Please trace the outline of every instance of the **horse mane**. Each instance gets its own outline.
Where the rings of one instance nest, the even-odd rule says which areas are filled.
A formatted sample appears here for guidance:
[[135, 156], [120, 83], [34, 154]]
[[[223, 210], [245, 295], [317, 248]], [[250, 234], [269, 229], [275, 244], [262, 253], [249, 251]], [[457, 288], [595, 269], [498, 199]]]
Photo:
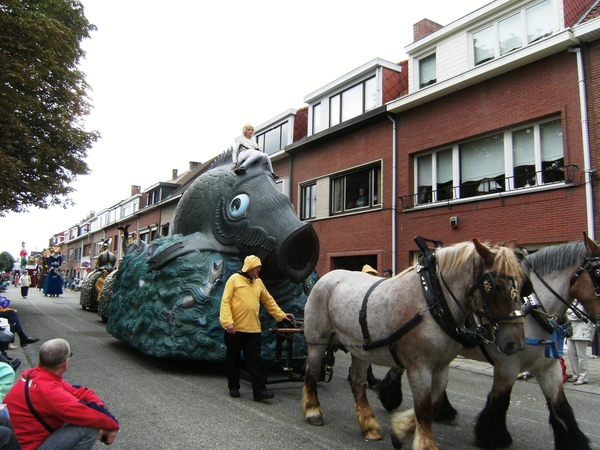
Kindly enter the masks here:
[[584, 242], [580, 241], [574, 241], [568, 243], [546, 247], [541, 249], [534, 253], [527, 256], [524, 261], [528, 262], [532, 269], [540, 275], [547, 274], [559, 270], [565, 269], [581, 263], [587, 252], [587, 248]]
[[[455, 244], [451, 246], [438, 249], [436, 253], [440, 270], [455, 270], [466, 264], [470, 264], [474, 267], [474, 258], [479, 256], [472, 241], [466, 241], [466, 242]], [[524, 273], [512, 249], [505, 247], [491, 246], [488, 242], [481, 243], [488, 247], [495, 253], [494, 265], [491, 269], [499, 275]]]
[[436, 249], [436, 257], [439, 271], [453, 271], [467, 263], [469, 263], [474, 253], [476, 253], [474, 244], [469, 241], [455, 244], [449, 246]]

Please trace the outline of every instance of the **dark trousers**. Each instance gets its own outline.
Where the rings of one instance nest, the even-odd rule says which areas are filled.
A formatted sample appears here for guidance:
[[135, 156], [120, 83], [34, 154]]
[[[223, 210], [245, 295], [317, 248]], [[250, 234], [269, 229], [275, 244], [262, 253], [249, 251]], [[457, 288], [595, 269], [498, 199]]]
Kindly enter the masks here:
[[23, 340], [28, 339], [24, 332], [20, 323], [18, 315], [16, 311], [10, 309], [0, 312], [0, 317], [6, 318], [10, 322], [15, 325], [10, 329], [14, 332], [19, 335], [20, 339]]
[[5, 450], [21, 450], [21, 447], [18, 442], [9, 419], [5, 415], [0, 415], [0, 449]]
[[29, 286], [22, 286], [21, 289], [21, 293], [22, 297], [27, 297], [29, 289]]
[[240, 376], [241, 352], [244, 351], [244, 357], [252, 386], [254, 395], [265, 389], [265, 379], [260, 357], [261, 349], [261, 333], [251, 333], [237, 332], [234, 334], [230, 334], [224, 331], [224, 340], [227, 348], [226, 353], [226, 369], [229, 389], [240, 389]]

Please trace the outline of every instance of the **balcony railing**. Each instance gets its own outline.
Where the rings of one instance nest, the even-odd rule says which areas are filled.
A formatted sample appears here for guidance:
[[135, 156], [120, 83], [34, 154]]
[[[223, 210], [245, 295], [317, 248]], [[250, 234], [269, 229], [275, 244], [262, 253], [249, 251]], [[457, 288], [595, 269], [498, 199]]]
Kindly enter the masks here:
[[459, 186], [450, 187], [433, 191], [430, 187], [422, 187], [419, 193], [399, 196], [403, 209], [411, 209], [416, 206], [447, 203], [453, 200], [475, 198], [479, 196], [497, 193], [501, 196], [502, 193], [524, 191], [542, 186], [557, 184], [573, 183], [578, 165], [568, 164], [561, 167], [552, 167], [536, 172], [527, 172], [510, 177], [502, 177], [488, 178], [476, 181], [466, 182]]

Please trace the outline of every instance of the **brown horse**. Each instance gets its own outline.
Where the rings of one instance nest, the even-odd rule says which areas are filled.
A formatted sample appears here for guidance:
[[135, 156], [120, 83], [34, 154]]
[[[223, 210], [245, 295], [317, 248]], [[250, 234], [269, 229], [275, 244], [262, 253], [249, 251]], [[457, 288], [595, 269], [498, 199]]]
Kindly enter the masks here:
[[[430, 286], [423, 287], [422, 266], [415, 265], [402, 273], [375, 286], [373, 275], [339, 270], [328, 273], [315, 284], [305, 307], [305, 338], [308, 346], [302, 404], [305, 418], [313, 425], [323, 425], [322, 413], [317, 394], [317, 385], [323, 356], [328, 346], [347, 349], [353, 355], [350, 382], [355, 401], [355, 408], [360, 428], [366, 439], [375, 440], [381, 439], [381, 428], [368, 402], [366, 395], [366, 371], [369, 363], [399, 368], [406, 368], [414, 399], [414, 408], [395, 424], [392, 440], [396, 448], [400, 448], [404, 440], [415, 434], [414, 449], [435, 449], [431, 424], [442, 404], [447, 381], [449, 364], [461, 349], [461, 344], [443, 330], [429, 310], [440, 315], [448, 313], [431, 307], [426, 300]], [[483, 245], [475, 238], [472, 242], [466, 242], [436, 250], [435, 274], [440, 281], [441, 293], [457, 328], [463, 325], [469, 313], [473, 313], [487, 323], [489, 335], [498, 351], [508, 355], [524, 349], [525, 341], [519, 289], [526, 277], [512, 249]], [[367, 343], [386, 342], [386, 347], [376, 347]], [[359, 321], [362, 304], [363, 320]]]

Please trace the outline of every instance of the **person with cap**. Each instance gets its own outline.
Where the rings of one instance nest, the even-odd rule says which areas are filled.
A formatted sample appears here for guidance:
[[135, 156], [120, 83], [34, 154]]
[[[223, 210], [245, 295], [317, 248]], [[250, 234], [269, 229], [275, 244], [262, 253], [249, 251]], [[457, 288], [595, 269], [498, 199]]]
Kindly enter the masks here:
[[92, 390], [82, 386], [72, 385], [63, 379], [63, 374], [67, 371], [72, 355], [69, 343], [65, 340], [59, 338], [47, 341], [40, 347], [38, 366], [24, 372], [21, 377], [4, 398], [4, 402], [8, 407], [14, 431], [23, 450], [66, 449], [84, 450], [93, 448], [97, 440], [109, 445], [113, 442], [120, 428], [119, 422], [110, 412], [102, 401]]
[[220, 310], [220, 322], [224, 330], [224, 339], [226, 347], [226, 369], [230, 396], [236, 398], [240, 397], [240, 372], [241, 352], [244, 351], [244, 357], [252, 385], [254, 402], [273, 398], [274, 394], [266, 389], [265, 380], [260, 358], [261, 352], [261, 324], [259, 318], [260, 303], [264, 306], [270, 315], [278, 322], [295, 319], [293, 314], [283, 312], [267, 290], [259, 276], [262, 265], [260, 258], [254, 255], [250, 255], [245, 258], [241, 272], [233, 274], [228, 280], [224, 288]]
[[379, 276], [379, 275], [378, 271], [367, 264], [365, 264], [362, 269], [362, 272], [370, 274], [370, 275]]
[[254, 127], [250, 124], [243, 125], [243, 135], [236, 139], [233, 149], [232, 158], [233, 161], [232, 168], [236, 174], [240, 175], [244, 174], [248, 166], [256, 162], [266, 165], [268, 170], [274, 179], [278, 179], [280, 177], [274, 173], [271, 161], [269, 155], [261, 151], [255, 141], [251, 140], [254, 133]]

